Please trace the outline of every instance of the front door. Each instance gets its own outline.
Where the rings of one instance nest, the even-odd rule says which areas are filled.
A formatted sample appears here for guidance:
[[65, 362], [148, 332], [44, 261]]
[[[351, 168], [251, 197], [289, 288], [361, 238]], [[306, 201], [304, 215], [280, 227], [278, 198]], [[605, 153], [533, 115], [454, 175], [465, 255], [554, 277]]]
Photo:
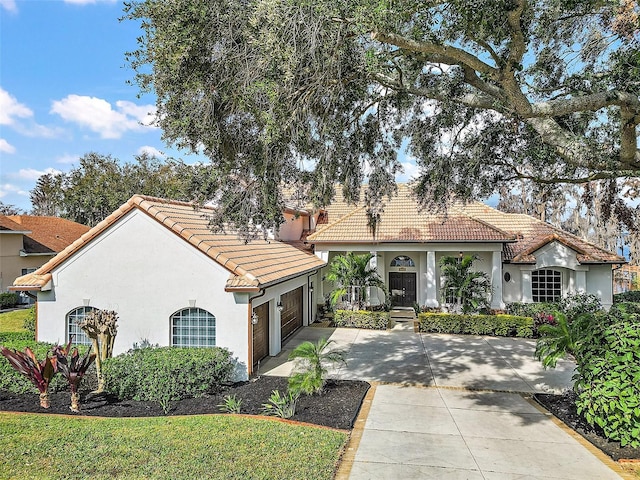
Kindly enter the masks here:
[[416, 273], [396, 272], [389, 272], [389, 287], [391, 295], [392, 306], [404, 306], [411, 307], [416, 301]]

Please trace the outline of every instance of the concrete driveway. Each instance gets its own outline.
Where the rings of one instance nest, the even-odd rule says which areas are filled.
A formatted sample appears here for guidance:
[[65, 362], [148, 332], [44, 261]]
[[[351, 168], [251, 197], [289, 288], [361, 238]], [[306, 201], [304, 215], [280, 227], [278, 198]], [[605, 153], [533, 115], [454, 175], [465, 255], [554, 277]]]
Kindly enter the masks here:
[[279, 356], [270, 359], [261, 366], [260, 374], [288, 376], [294, 364], [286, 360], [290, 351], [303, 341], [328, 338], [336, 343], [332, 347], [346, 352], [347, 365], [330, 370], [331, 378], [367, 380], [374, 386], [365, 401], [337, 476], [341, 479], [581, 479], [616, 479], [625, 477], [618, 465], [561, 424], [529, 399], [530, 394], [537, 392], [560, 392], [570, 387], [574, 364], [568, 361], [560, 361], [556, 369], [545, 371], [533, 357], [535, 341], [521, 339], [415, 333], [402, 324], [390, 331], [304, 327], [287, 342]]

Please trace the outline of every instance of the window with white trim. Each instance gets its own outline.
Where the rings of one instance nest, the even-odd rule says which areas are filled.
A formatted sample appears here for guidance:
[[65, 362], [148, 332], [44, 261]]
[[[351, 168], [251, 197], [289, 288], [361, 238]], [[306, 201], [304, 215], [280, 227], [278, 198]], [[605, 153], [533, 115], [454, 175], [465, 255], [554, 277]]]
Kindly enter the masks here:
[[171, 317], [171, 345], [179, 347], [212, 347], [216, 345], [216, 317], [207, 311], [199, 308], [187, 308], [174, 313]]
[[390, 267], [415, 267], [415, 263], [411, 257], [403, 255], [394, 258], [391, 262]]
[[92, 341], [79, 326], [78, 324], [83, 321], [86, 315], [91, 312], [97, 310], [95, 307], [87, 306], [79, 307], [69, 312], [66, 317], [67, 319], [67, 342], [73, 336], [72, 343], [79, 345], [92, 345]]
[[560, 271], [549, 269], [544, 269], [540, 270], [532, 271], [532, 298], [534, 302], [554, 302], [561, 299], [562, 295], [562, 276]]

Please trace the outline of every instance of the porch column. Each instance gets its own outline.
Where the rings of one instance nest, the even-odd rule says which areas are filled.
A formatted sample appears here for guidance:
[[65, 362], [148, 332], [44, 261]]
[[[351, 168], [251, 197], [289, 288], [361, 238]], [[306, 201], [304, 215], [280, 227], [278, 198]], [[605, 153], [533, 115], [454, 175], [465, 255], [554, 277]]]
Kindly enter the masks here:
[[436, 258], [435, 251], [427, 251], [426, 261], [427, 259], [426, 278], [426, 307], [439, 307], [439, 303], [437, 298], [436, 267]]
[[532, 292], [531, 275], [532, 267], [521, 267], [521, 278], [522, 294], [521, 301], [524, 303], [531, 303], [533, 300], [532, 296]]
[[575, 293], [586, 293], [586, 270], [578, 269], [578, 267], [575, 272]]
[[498, 310], [504, 309], [505, 305], [502, 296], [502, 251], [494, 251], [492, 254], [492, 260], [491, 283], [492, 290], [491, 301], [491, 308]]
[[[384, 303], [385, 299], [384, 297], [384, 293], [381, 288], [375, 287], [371, 287], [369, 290], [369, 301], [372, 306], [376, 306]], [[386, 283], [384, 276], [384, 267], [383, 262], [378, 262], [378, 251], [369, 251], [372, 256], [369, 262], [369, 266], [374, 269], [378, 274], [384, 283]]]

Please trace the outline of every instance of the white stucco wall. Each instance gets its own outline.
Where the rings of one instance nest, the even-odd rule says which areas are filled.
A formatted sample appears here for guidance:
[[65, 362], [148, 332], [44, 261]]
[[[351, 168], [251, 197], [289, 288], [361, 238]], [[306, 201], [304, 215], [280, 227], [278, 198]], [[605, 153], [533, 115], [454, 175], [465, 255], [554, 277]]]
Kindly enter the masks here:
[[586, 272], [586, 276], [587, 292], [594, 294], [600, 297], [604, 308], [609, 309], [613, 302], [613, 285], [612, 281], [613, 271], [611, 265], [591, 265], [588, 272]]
[[89, 245], [54, 270], [52, 291], [39, 293], [37, 338], [42, 341], [63, 342], [66, 338], [66, 313], [85, 304], [101, 309], [115, 310], [119, 314], [118, 331], [114, 347], [115, 354], [127, 351], [134, 343], [145, 339], [163, 346], [170, 345], [170, 316], [177, 311], [193, 305], [208, 311], [216, 317], [216, 344], [229, 349], [245, 368], [248, 357], [248, 295], [227, 293], [224, 288], [229, 272], [179, 237], [138, 210], [134, 210], [103, 233]]

